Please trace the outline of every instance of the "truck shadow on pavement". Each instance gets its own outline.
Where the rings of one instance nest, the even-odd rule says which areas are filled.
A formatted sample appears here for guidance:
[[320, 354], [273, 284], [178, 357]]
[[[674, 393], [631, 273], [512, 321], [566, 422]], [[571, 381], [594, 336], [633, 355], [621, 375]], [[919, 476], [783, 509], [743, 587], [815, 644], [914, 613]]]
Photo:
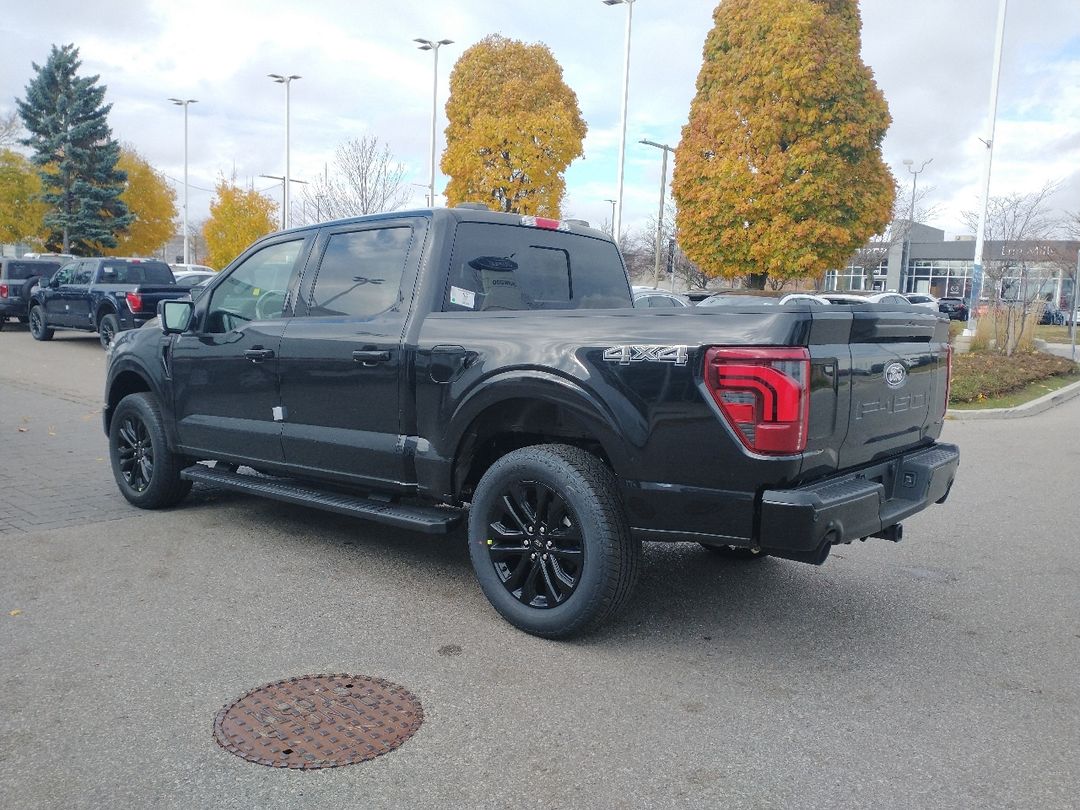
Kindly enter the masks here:
[[[637, 649], [646, 655], [696, 651], [706, 656], [710, 649], [761, 663], [796, 657], [835, 662], [837, 658], [887, 656], [908, 636], [919, 635], [931, 617], [919, 597], [917, 584], [891, 574], [891, 566], [860, 566], [860, 548], [819, 566], [772, 558], [750, 561], [729, 561], [693, 544], [646, 543], [641, 578], [627, 610], [581, 639], [551, 643]], [[220, 511], [214, 522], [243, 521], [251, 532], [272, 543], [273, 553], [300, 554], [316, 549], [346, 571], [352, 569], [389, 582], [407, 598], [445, 600], [445, 608], [465, 621], [492, 623], [505, 629], [508, 639], [526, 638], [501, 620], [488, 605], [475, 580], [467, 548], [465, 528], [442, 537], [397, 530], [349, 518], [230, 492], [212, 492], [197, 487], [185, 508], [200, 512]]]

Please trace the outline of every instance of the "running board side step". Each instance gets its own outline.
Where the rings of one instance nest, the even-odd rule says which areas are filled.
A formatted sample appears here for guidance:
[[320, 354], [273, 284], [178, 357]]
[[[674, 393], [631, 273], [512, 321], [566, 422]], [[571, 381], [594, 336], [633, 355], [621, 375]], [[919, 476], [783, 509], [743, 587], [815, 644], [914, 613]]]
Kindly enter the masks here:
[[373, 521], [398, 528], [430, 534], [444, 534], [453, 530], [462, 520], [462, 511], [448, 507], [429, 507], [398, 504], [318, 489], [289, 479], [245, 474], [196, 464], [182, 470], [180, 474], [183, 479], [217, 486], [227, 489], [280, 501]]

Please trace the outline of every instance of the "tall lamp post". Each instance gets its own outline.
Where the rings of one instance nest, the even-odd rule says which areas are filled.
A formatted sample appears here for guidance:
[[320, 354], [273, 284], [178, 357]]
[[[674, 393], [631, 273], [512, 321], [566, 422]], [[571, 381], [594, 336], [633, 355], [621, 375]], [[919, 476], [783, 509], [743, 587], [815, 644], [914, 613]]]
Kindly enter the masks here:
[[986, 147], [983, 184], [980, 212], [976, 235], [975, 252], [972, 271], [972, 281], [967, 324], [965, 335], [975, 335], [977, 321], [976, 310], [981, 296], [983, 276], [983, 254], [992, 166], [993, 145], [996, 123], [996, 116], [1003, 44], [1007, 7], [1007, 0], [1000, 0], [990, 93], [990, 102], [988, 136], [983, 142]]
[[915, 202], [917, 182], [918, 175], [932, 162], [933, 157], [924, 161], [918, 170], [912, 168], [914, 161], [906, 158], [902, 162], [913, 176], [913, 182], [909, 216], [909, 224], [907, 228], [905, 258], [901, 268], [899, 293], [903, 294], [907, 292], [905, 288], [908, 274], [908, 267], [911, 263], [911, 236], [914, 224]]
[[615, 199], [607, 198], [606, 197], [605, 201], [611, 204], [612, 208], [611, 223], [611, 234], [614, 235], [614, 220], [616, 201]]
[[286, 198], [284, 188], [287, 184], [294, 183], [298, 183], [308, 185], [308, 181], [292, 178], [287, 179], [283, 176], [261, 174], [258, 176], [269, 179], [273, 179], [283, 184], [283, 205]]
[[639, 143], [661, 149], [663, 153], [659, 208], [656, 237], [654, 276], [654, 287], [658, 287], [660, 278], [662, 237], [664, 212], [666, 197], [668, 154], [674, 153], [675, 149], [669, 145], [659, 143], [646, 139], [641, 139]]
[[189, 99], [169, 98], [168, 100], [174, 104], [183, 107], [184, 113], [184, 191], [183, 214], [183, 264], [189, 264], [189, 226], [188, 222], [189, 200], [188, 169], [188, 106], [192, 103], [197, 103], [196, 99]]
[[417, 37], [414, 42], [419, 43], [418, 49], [426, 51], [431, 50], [434, 56], [431, 128], [429, 198], [429, 205], [434, 208], [435, 202], [436, 147], [437, 98], [438, 88], [438, 55], [440, 46], [452, 44], [454, 40], [444, 39], [436, 41]]
[[297, 75], [267, 74], [273, 81], [284, 85], [286, 90], [286, 132], [285, 149], [284, 202], [282, 218], [282, 226], [283, 230], [288, 228], [290, 224], [290, 107], [290, 91], [291, 81], [302, 78], [301, 76]]
[[614, 6], [623, 4], [627, 6], [623, 83], [618, 170], [617, 189], [616, 198], [617, 202], [613, 220], [613, 235], [617, 244], [621, 244], [621, 226], [624, 186], [624, 172], [627, 122], [629, 76], [630, 72], [631, 40], [633, 3], [637, 0], [602, 0], [605, 5]]

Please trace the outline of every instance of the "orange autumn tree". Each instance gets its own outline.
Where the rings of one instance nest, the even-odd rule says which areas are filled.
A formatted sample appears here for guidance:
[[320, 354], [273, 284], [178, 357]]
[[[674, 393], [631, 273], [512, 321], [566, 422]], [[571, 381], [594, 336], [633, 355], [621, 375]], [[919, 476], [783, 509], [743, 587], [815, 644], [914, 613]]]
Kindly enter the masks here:
[[829, 269], [845, 266], [852, 253], [889, 222], [894, 192], [893, 178], [882, 159], [880, 145], [891, 120], [886, 101], [860, 55], [861, 22], [856, 0], [724, 0], [713, 13], [714, 27], [707, 36], [695, 96], [676, 156], [673, 192], [679, 208], [678, 233], [680, 248], [710, 276], [747, 277], [760, 287], [767, 280], [814, 277]]
[[244, 190], [236, 185], [235, 178], [227, 181], [223, 176], [217, 184], [215, 197], [210, 206], [210, 216], [203, 225], [202, 233], [206, 246], [206, 261], [212, 267], [219, 270], [225, 267], [255, 240], [274, 231], [277, 227], [276, 220], [277, 204], [253, 189]]
[[124, 256], [148, 256], [159, 250], [175, 232], [175, 220], [177, 216], [176, 194], [165, 177], [131, 146], [126, 144], [121, 147], [117, 167], [126, 174], [126, 180], [120, 198], [126, 205], [133, 218], [126, 228], [116, 234], [117, 246], [110, 248], [98, 245], [98, 249], [103, 255]]
[[494, 34], [465, 50], [450, 74], [450, 94], [447, 104], [446, 147], [441, 160], [442, 171], [450, 178], [445, 191], [450, 206], [463, 202], [483, 202], [500, 211], [557, 217], [565, 190], [564, 172], [572, 161], [583, 154], [583, 141], [587, 130], [575, 94], [563, 80], [562, 69], [545, 44], [530, 45]]

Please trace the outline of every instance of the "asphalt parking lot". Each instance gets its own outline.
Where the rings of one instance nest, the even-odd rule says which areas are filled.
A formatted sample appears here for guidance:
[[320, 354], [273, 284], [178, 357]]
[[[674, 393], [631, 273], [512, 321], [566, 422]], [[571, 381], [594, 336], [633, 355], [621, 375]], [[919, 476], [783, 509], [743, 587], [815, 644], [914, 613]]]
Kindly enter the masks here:
[[[838, 549], [822, 568], [769, 558], [752, 564], [723, 561], [693, 546], [648, 545], [643, 582], [629, 611], [598, 634], [567, 644], [522, 635], [497, 617], [475, 585], [462, 534], [435, 540], [295, 507], [201, 488], [174, 511], [146, 514], [126, 505], [111, 479], [99, 417], [104, 356], [94, 336], [63, 334], [43, 345], [12, 324], [0, 336], [0, 802], [3, 808], [147, 807], [853, 807], [1076, 807], [1080, 793], [1080, 557], [1076, 503], [1080, 500], [1080, 398], [1031, 419], [948, 423], [945, 438], [962, 446], [961, 474], [950, 501], [908, 521], [901, 545], [876, 540]], [[211, 724], [222, 706], [253, 687], [290, 676], [335, 672], [377, 676], [405, 685], [424, 703], [425, 723], [401, 749], [367, 763], [313, 772], [285, 771], [246, 763], [214, 743]]]

